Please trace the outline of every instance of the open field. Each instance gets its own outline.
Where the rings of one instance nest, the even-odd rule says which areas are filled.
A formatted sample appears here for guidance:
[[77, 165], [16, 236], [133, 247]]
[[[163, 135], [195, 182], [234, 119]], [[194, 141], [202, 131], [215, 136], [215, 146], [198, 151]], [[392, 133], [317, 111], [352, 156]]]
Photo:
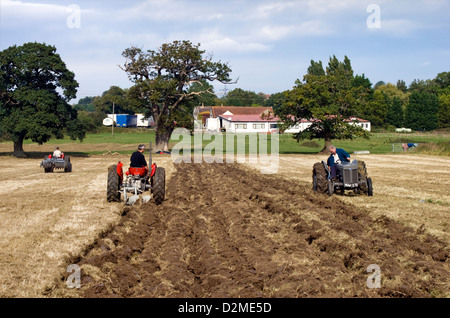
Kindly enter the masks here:
[[[118, 152], [123, 154], [130, 153], [135, 147], [134, 145], [141, 143], [148, 140], [155, 140], [155, 135], [154, 130], [148, 129], [116, 128], [114, 135], [110, 129], [103, 128], [100, 133], [92, 134], [88, 134], [81, 144], [79, 141], [72, 141], [67, 137], [62, 140], [52, 139], [44, 145], [39, 145], [28, 140], [24, 141], [25, 147], [25, 151], [41, 155], [43, 152], [52, 151], [56, 145], [62, 146], [70, 152], [77, 152], [80, 154], [100, 154], [110, 151]], [[447, 129], [430, 132], [398, 133], [372, 133], [370, 139], [361, 138], [357, 138], [353, 140], [337, 140], [335, 145], [343, 148], [350, 152], [356, 151], [367, 150], [374, 154], [383, 154], [392, 153], [393, 147], [396, 152], [401, 152], [401, 143], [418, 143], [419, 147], [411, 150], [410, 152], [444, 156], [450, 156], [450, 131]], [[292, 134], [281, 134], [279, 137], [279, 154], [313, 154], [319, 152], [323, 146], [323, 140], [312, 139], [312, 141], [306, 140], [298, 142], [292, 138]], [[12, 152], [13, 146], [11, 142], [0, 142], [0, 155], [8, 154]], [[206, 138], [202, 143], [203, 148], [210, 143], [212, 139]], [[170, 143], [169, 148], [171, 148], [179, 141], [174, 139]]]
[[[122, 203], [106, 203], [106, 174], [108, 166], [120, 160], [128, 164], [129, 155], [115, 154], [120, 146], [127, 152], [135, 149], [129, 145], [75, 144], [63, 146], [65, 152], [84, 153], [92, 149], [104, 149], [105, 155], [72, 155], [73, 172], [45, 174], [39, 164], [42, 158], [17, 159], [7, 156], [0, 156], [0, 216], [0, 297], [361, 297], [450, 297], [449, 235], [450, 177], [450, 161], [448, 157], [411, 154], [381, 155], [351, 155], [366, 163], [374, 184], [374, 196], [329, 196], [314, 194], [311, 190], [312, 164], [326, 158], [316, 155], [281, 155], [278, 173], [273, 175], [261, 175], [254, 165], [190, 164], [174, 165], [169, 155], [155, 155], [153, 160], [166, 169], [166, 200], [160, 207], [151, 203], [124, 209]], [[66, 269], [70, 263], [80, 264], [82, 271], [82, 288], [70, 289], [65, 285]], [[366, 285], [368, 274], [365, 269], [371, 264], [377, 264], [381, 270], [381, 289], [369, 289]], [[40, 150], [31, 150], [43, 154], [52, 149], [48, 146]]]

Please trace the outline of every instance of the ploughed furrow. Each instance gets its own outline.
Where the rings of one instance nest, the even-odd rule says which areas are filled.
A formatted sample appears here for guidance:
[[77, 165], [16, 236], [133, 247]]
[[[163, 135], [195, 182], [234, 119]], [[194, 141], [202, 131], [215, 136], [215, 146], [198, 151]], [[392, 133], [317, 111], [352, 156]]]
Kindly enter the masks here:
[[[435, 238], [420, 231], [414, 231], [387, 218], [372, 219], [368, 212], [345, 204], [336, 197], [313, 193], [310, 186], [303, 186], [275, 175], [264, 175], [239, 165], [219, 164], [179, 164], [176, 171], [166, 186], [166, 200], [160, 205], [151, 203], [137, 207], [125, 208], [121, 223], [101, 238], [79, 263], [82, 269], [82, 288], [86, 297], [352, 297], [408, 297], [449, 296], [449, 281], [448, 248]], [[368, 284], [371, 274], [366, 271], [373, 265], [379, 270], [382, 280]]]

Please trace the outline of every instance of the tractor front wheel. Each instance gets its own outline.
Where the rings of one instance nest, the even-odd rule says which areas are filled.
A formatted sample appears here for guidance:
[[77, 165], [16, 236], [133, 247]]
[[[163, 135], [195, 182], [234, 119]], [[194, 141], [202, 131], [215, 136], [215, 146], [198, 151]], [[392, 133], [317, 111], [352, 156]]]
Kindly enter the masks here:
[[110, 202], [119, 202], [120, 200], [120, 182], [119, 175], [117, 172], [117, 165], [113, 165], [108, 168], [107, 193], [107, 201]]
[[328, 188], [328, 195], [331, 196], [333, 195], [334, 191], [334, 184], [332, 180], [328, 179], [328, 184], [327, 182]]
[[369, 196], [373, 196], [373, 189], [372, 184], [372, 180], [369, 176], [369, 178], [367, 178], [367, 195]]

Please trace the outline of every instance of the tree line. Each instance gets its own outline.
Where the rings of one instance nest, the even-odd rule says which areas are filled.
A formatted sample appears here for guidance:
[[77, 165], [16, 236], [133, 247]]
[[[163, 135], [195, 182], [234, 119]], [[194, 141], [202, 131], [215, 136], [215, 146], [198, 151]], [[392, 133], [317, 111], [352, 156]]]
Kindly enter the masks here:
[[293, 136], [298, 139], [309, 138], [324, 138], [327, 145], [332, 139], [351, 138], [368, 135], [358, 125], [349, 125], [349, 118], [355, 116], [369, 120], [376, 127], [406, 127], [416, 130], [427, 131], [450, 126], [450, 72], [443, 72], [429, 80], [415, 80], [408, 86], [400, 79], [396, 84], [377, 82], [374, 86], [365, 75], [354, 75], [350, 60], [346, 55], [342, 62], [333, 55], [325, 66], [319, 61], [312, 60], [304, 76], [296, 81], [291, 89], [269, 95], [236, 88], [219, 98], [215, 93], [213, 84], [218, 82], [224, 85], [238, 83], [230, 78], [231, 68], [225, 63], [215, 60], [197, 45], [185, 40], [162, 44], [157, 50], [145, 50], [135, 47], [127, 48], [121, 53], [125, 60], [121, 68], [128, 76], [133, 86], [125, 89], [113, 85], [99, 96], [81, 98], [76, 105], [70, 105], [69, 101], [75, 98], [79, 86], [74, 73], [68, 70], [53, 46], [40, 43], [27, 43], [21, 46], [12, 46], [0, 52], [0, 139], [14, 141], [14, 156], [24, 156], [23, 141], [29, 139], [40, 144], [47, 142], [51, 137], [62, 138], [67, 135], [72, 139], [84, 140], [86, 132], [97, 130], [106, 113], [112, 113], [113, 104], [117, 113], [144, 113], [146, 117], [153, 117], [155, 124], [157, 150], [168, 150], [170, 135], [177, 125], [189, 128], [193, 126], [192, 116], [194, 107], [199, 105], [258, 106], [272, 106], [286, 127], [304, 119], [315, 120], [307, 130]]
[[[352, 76], [350, 87], [361, 87], [365, 90], [362, 98], [355, 109], [353, 115], [370, 121], [373, 127], [388, 129], [406, 127], [419, 131], [428, 131], [440, 128], [450, 127], [450, 72], [441, 72], [432, 80], [415, 80], [408, 85], [401, 79], [395, 84], [378, 81], [374, 86], [364, 74]], [[117, 86], [112, 86], [100, 96], [84, 97], [74, 106], [91, 131], [95, 131], [107, 113], [112, 113], [112, 103], [115, 102], [115, 113], [127, 113], [142, 112], [145, 108], [140, 106], [132, 97], [129, 89], [123, 89]], [[226, 95], [219, 97], [215, 94], [213, 86], [207, 82], [203, 82], [202, 87], [209, 86], [210, 92], [196, 98], [191, 108], [199, 105], [212, 106], [272, 106], [276, 113], [281, 115], [282, 105], [287, 102], [287, 97], [291, 91], [287, 90], [273, 94], [257, 93], [253, 91], [236, 88], [230, 91]], [[307, 75], [325, 74], [325, 70], [320, 68], [321, 62], [311, 61], [311, 65], [308, 69]], [[195, 91], [200, 85], [196, 84], [191, 86], [190, 90]]]

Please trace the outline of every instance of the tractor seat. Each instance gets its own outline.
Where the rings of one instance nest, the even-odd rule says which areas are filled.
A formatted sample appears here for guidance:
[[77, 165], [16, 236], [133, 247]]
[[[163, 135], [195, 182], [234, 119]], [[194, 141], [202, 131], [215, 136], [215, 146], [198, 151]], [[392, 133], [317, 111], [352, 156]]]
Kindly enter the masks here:
[[143, 177], [148, 173], [147, 168], [143, 167], [143, 168], [130, 167], [128, 171], [127, 172], [128, 175], [138, 176]]

